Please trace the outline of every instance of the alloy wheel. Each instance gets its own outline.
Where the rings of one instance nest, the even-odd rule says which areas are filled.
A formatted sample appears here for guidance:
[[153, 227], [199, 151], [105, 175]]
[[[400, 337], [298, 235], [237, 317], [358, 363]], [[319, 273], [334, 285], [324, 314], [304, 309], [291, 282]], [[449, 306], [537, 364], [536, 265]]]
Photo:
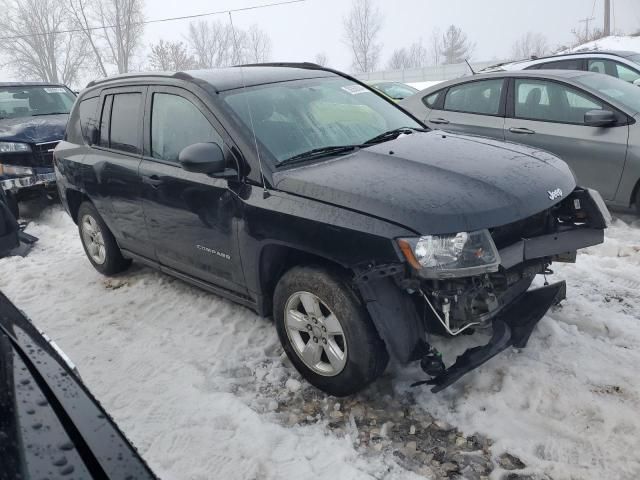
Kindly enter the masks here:
[[345, 368], [347, 357], [347, 348], [345, 336], [341, 323], [328, 306], [315, 295], [308, 292], [296, 292], [287, 299], [285, 310], [285, 328], [291, 344], [297, 355], [309, 369], [320, 375], [327, 376], [336, 376]]
[[106, 260], [106, 250], [102, 231], [100, 226], [93, 216], [87, 214], [82, 217], [81, 228], [83, 242], [91, 259], [97, 264], [102, 265]]

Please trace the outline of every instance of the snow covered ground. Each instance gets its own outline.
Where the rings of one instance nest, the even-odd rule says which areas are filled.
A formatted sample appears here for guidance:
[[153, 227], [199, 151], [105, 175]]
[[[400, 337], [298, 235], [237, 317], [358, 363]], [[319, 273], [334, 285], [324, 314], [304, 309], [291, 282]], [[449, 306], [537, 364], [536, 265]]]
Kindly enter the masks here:
[[[299, 375], [283, 360], [272, 324], [247, 310], [171, 278], [136, 265], [124, 275], [109, 280], [96, 273], [84, 256], [74, 224], [59, 207], [50, 207], [33, 221], [27, 231], [41, 238], [29, 257], [0, 259], [0, 288], [71, 356], [87, 384], [161, 477], [169, 479], [417, 478], [397, 464], [389, 454], [367, 455], [355, 449], [350, 436], [338, 437], [320, 421], [286, 422], [275, 411], [285, 399], [299, 396], [312, 387], [298, 383]], [[541, 321], [525, 351], [507, 351], [438, 396], [424, 390], [414, 390], [417, 406], [470, 434], [478, 432], [493, 439], [492, 455], [508, 452], [522, 458], [533, 478], [576, 479], [637, 479], [640, 475], [640, 256], [640, 220], [627, 215], [610, 229], [606, 243], [580, 253], [577, 264], [555, 266], [557, 278], [568, 280], [568, 299]], [[392, 368], [389, 374], [397, 396], [403, 395], [412, 381], [423, 378], [417, 368]], [[498, 468], [492, 478], [505, 473]]]

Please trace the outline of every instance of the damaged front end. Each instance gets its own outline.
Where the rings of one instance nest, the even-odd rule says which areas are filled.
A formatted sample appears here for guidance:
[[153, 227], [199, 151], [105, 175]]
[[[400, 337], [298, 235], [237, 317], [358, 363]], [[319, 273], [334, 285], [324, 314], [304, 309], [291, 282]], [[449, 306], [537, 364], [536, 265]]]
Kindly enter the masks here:
[[[359, 287], [374, 322], [392, 354], [401, 361], [421, 360], [422, 369], [432, 378], [424, 382], [433, 385], [432, 392], [438, 392], [510, 346], [524, 348], [534, 328], [550, 307], [565, 298], [566, 286], [564, 282], [548, 285], [546, 276], [553, 273], [550, 267], [553, 262], [575, 262], [577, 250], [604, 242], [604, 230], [611, 218], [599, 194], [591, 190], [577, 188], [565, 199], [547, 210], [515, 223], [475, 232], [444, 235], [430, 235], [412, 239], [398, 239], [398, 245], [411, 269], [378, 268], [360, 275], [358, 279]], [[492, 329], [492, 339], [485, 345], [467, 350], [448, 368], [443, 364], [440, 353], [427, 343], [427, 335], [435, 334], [452, 337], [479, 329]], [[537, 275], [545, 275], [545, 287], [528, 290]], [[398, 325], [398, 320], [403, 320], [401, 329]]]

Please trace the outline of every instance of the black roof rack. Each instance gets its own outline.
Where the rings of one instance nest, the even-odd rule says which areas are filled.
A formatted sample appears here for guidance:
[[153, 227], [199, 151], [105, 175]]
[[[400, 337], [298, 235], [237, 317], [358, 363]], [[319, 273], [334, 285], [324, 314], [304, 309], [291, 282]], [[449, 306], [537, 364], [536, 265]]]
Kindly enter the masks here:
[[88, 88], [101, 84], [122, 79], [149, 78], [149, 77], [166, 78], [176, 78], [186, 80], [190, 80], [194, 78], [186, 72], [138, 72], [134, 73], [126, 73], [98, 79], [89, 82], [85, 87]]

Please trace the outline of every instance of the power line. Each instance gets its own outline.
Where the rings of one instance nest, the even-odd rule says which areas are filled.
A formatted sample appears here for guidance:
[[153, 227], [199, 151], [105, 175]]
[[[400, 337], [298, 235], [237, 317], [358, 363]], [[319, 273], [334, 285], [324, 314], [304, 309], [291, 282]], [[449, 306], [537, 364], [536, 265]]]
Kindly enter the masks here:
[[[217, 15], [240, 12], [260, 9], [304, 2], [307, 0], [287, 0], [278, 2], [251, 6], [247, 7], [210, 12], [191, 15], [164, 18], [131, 23], [130, 25], [142, 25], [159, 23], [182, 20], [187, 20]], [[72, 33], [78, 33], [82, 32], [115, 28], [124, 25], [118, 24], [107, 25], [84, 28], [79, 28], [38, 33], [9, 36], [0, 37], [0, 41], [5, 40], [12, 40], [57, 34]]]

